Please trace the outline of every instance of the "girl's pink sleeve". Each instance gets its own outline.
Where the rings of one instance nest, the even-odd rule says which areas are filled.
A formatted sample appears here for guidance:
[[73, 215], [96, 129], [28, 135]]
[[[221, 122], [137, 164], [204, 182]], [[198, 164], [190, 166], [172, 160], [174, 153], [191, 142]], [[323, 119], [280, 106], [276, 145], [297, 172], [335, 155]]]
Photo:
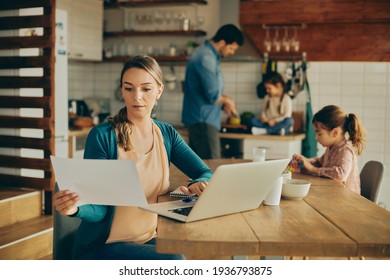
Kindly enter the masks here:
[[353, 164], [353, 155], [350, 151], [346, 150], [336, 155], [335, 154], [336, 159], [334, 157], [333, 162], [335, 162], [335, 159], [337, 163], [332, 165], [333, 166], [319, 168], [318, 176], [323, 176], [331, 178], [341, 182], [345, 182], [347, 179], [352, 170]]

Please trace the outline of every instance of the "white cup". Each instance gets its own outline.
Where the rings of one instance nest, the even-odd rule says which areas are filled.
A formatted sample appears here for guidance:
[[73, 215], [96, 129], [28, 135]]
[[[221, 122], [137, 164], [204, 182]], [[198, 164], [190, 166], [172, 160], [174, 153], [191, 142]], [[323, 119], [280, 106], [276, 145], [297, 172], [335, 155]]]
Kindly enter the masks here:
[[278, 205], [280, 204], [281, 196], [283, 182], [283, 178], [281, 175], [274, 184], [273, 186], [267, 195], [264, 201], [264, 204], [273, 206], [274, 205]]
[[284, 182], [284, 179], [292, 179], [292, 174], [289, 170], [285, 170], [285, 172], [284, 170], [282, 174], [283, 180]]
[[253, 150], [253, 161], [256, 162], [264, 162], [266, 158], [266, 148], [260, 147], [254, 147]]

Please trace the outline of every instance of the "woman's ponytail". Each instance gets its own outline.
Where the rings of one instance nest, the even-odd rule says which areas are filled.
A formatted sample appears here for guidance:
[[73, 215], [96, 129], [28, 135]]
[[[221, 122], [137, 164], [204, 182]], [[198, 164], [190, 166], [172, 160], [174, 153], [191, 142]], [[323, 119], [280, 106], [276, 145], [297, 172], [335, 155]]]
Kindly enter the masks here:
[[129, 136], [130, 136], [132, 128], [132, 123], [128, 120], [127, 115], [127, 109], [128, 108], [124, 107], [114, 116], [109, 118], [108, 121], [111, 124], [112, 128], [116, 130], [117, 132], [118, 146], [122, 148], [126, 151], [128, 151], [132, 149], [131, 141]]

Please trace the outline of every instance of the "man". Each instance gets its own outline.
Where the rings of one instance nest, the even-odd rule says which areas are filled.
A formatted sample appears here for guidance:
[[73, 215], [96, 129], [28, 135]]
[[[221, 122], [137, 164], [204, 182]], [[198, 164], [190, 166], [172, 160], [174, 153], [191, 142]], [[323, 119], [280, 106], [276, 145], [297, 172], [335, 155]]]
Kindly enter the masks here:
[[212, 39], [206, 40], [203, 44], [196, 48], [190, 58], [186, 68], [182, 117], [182, 122], [188, 127], [189, 135], [189, 146], [203, 159], [211, 159], [220, 158], [220, 147], [219, 132], [221, 125], [221, 108], [229, 116], [235, 116], [238, 114], [236, 110], [234, 101], [230, 98], [223, 94], [224, 90], [224, 81], [220, 66], [220, 59], [234, 54], [243, 43], [244, 39], [243, 34], [237, 27], [232, 24], [228, 24], [219, 28], [219, 29]]

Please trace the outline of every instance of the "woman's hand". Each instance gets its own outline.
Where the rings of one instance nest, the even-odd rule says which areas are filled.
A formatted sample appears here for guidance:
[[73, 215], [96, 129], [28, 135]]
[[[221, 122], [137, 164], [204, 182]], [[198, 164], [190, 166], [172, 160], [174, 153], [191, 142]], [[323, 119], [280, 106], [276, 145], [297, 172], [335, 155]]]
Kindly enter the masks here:
[[62, 190], [57, 192], [54, 196], [53, 200], [53, 204], [56, 210], [62, 215], [70, 215], [75, 214], [78, 210], [78, 206], [77, 208], [76, 203], [80, 200], [79, 195], [75, 192], [74, 192], [67, 190]]
[[196, 195], [200, 196], [206, 187], [207, 187], [208, 183], [209, 182], [198, 182], [193, 184], [188, 187], [182, 186], [180, 186], [180, 190], [185, 194], [190, 196], [195, 195]]

